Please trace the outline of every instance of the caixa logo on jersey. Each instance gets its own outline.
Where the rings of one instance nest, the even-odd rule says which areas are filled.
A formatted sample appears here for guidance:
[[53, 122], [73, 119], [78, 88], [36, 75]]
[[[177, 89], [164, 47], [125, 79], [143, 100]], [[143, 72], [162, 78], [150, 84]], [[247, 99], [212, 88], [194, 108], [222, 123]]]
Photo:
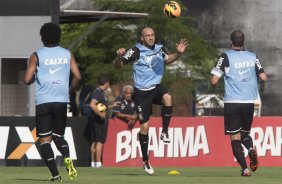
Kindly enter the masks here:
[[[28, 126], [0, 126], [0, 138], [1, 142], [0, 147], [0, 159], [15, 160], [19, 160], [23, 158], [25, 156], [30, 160], [36, 160], [41, 159], [40, 153], [39, 147], [38, 149], [39, 144], [37, 144], [38, 138], [36, 137], [36, 133], [35, 128], [31, 128]], [[68, 141], [70, 150], [70, 157], [76, 161], [77, 157], [74, 143], [72, 131], [71, 127], [67, 127], [65, 133], [65, 139]], [[54, 143], [52, 143], [52, 149], [53, 147], [55, 157], [60, 156], [61, 156]]]
[[[161, 141], [159, 139], [162, 128], [151, 127], [149, 130], [149, 146], [148, 148], [149, 152], [153, 152], [155, 157], [164, 158], [190, 157], [194, 157], [198, 156], [199, 152], [202, 151], [204, 155], [209, 154], [210, 152], [207, 135], [206, 136], [205, 126], [201, 125], [196, 127], [186, 127], [186, 129], [174, 127], [169, 129], [169, 133], [171, 141], [169, 144], [165, 144]], [[131, 131], [122, 131], [117, 134], [116, 159], [116, 163], [118, 163], [129, 159], [133, 159], [141, 155], [141, 151], [140, 146], [138, 139], [139, 128], [136, 128]]]

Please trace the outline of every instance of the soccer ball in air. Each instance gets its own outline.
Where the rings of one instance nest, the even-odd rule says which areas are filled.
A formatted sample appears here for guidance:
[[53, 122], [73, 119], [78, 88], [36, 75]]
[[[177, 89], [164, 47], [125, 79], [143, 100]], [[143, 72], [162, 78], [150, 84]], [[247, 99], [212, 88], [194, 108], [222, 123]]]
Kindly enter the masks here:
[[99, 111], [101, 112], [105, 112], [106, 110], [106, 106], [104, 104], [100, 103], [99, 103], [96, 105]]
[[180, 16], [181, 12], [181, 8], [179, 4], [177, 2], [173, 1], [168, 1], [170, 2], [166, 3], [163, 9], [164, 16], [165, 14], [168, 17], [175, 18]]

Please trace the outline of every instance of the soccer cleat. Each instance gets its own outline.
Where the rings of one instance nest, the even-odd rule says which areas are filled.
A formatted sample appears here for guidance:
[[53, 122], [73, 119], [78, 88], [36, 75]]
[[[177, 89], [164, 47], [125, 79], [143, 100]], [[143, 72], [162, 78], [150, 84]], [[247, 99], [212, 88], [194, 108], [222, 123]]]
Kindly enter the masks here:
[[68, 175], [70, 179], [71, 180], [75, 179], [77, 176], [77, 172], [74, 166], [73, 167], [73, 162], [71, 158], [64, 158], [64, 163], [66, 167], [68, 174]]
[[250, 168], [252, 172], [253, 170], [253, 172], [257, 170], [258, 166], [257, 151], [256, 153], [255, 149], [250, 149], [249, 152], [248, 156], [249, 154], [250, 164]]
[[241, 170], [241, 176], [251, 176], [251, 173], [247, 167], [245, 170]]
[[168, 132], [162, 132], [160, 136], [160, 139], [165, 143], [170, 143], [170, 141], [169, 137]]
[[49, 180], [49, 182], [62, 182], [62, 179], [60, 175], [57, 176], [53, 177], [52, 176]]
[[150, 161], [146, 161], [144, 162], [143, 163], [143, 167], [145, 171], [146, 172], [151, 175], [154, 174], [154, 171], [152, 167], [149, 162]]

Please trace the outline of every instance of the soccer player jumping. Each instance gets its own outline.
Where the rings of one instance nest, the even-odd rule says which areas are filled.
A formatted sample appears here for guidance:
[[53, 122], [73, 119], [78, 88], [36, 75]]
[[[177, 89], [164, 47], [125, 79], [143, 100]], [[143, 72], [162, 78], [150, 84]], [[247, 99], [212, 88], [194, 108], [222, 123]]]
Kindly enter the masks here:
[[123, 48], [119, 48], [116, 52], [119, 56], [115, 61], [115, 66], [120, 66], [123, 64], [133, 63], [133, 67], [134, 91], [133, 98], [137, 111], [141, 127], [138, 137], [140, 142], [143, 159], [143, 166], [146, 173], [151, 174], [155, 173], [149, 162], [148, 151], [148, 147], [149, 139], [148, 135], [149, 129], [149, 121], [152, 111], [152, 104], [162, 105], [162, 125], [163, 127], [160, 139], [165, 143], [169, 143], [170, 141], [168, 133], [168, 129], [172, 113], [172, 97], [168, 90], [160, 84], [163, 76], [164, 68], [164, 64], [169, 64], [175, 61], [185, 50], [189, 42], [182, 38], [176, 46], [176, 52], [171, 54], [166, 54], [163, 49], [163, 45], [157, 44], [155, 42], [155, 34], [153, 29], [149, 27], [144, 27], [141, 32], [140, 39], [141, 43], [138, 43], [132, 48], [127, 51]]

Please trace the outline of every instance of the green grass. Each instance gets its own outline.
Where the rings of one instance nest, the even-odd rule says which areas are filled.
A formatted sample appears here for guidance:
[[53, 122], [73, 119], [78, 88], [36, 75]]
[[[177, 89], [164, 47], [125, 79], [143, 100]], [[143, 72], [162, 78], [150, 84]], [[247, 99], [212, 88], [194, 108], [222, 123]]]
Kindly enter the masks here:
[[[281, 184], [282, 178], [282, 168], [276, 167], [265, 167], [259, 168], [259, 170], [250, 177], [240, 177], [239, 167], [209, 168], [155, 168], [155, 175], [151, 176], [145, 173], [142, 168], [133, 168], [129, 167], [125, 168], [104, 168], [96, 169], [88, 167], [81, 167], [77, 168], [78, 172], [78, 177], [75, 181], [70, 181], [65, 170], [63, 167], [59, 168], [64, 183], [93, 184], [142, 184], [146, 183], [151, 184], [182, 184], [186, 183], [193, 184], [262, 184]], [[22, 184], [45, 183], [49, 178], [50, 174], [46, 167], [0, 167], [0, 184]], [[169, 175], [168, 172], [172, 170], [177, 170], [181, 175]]]

